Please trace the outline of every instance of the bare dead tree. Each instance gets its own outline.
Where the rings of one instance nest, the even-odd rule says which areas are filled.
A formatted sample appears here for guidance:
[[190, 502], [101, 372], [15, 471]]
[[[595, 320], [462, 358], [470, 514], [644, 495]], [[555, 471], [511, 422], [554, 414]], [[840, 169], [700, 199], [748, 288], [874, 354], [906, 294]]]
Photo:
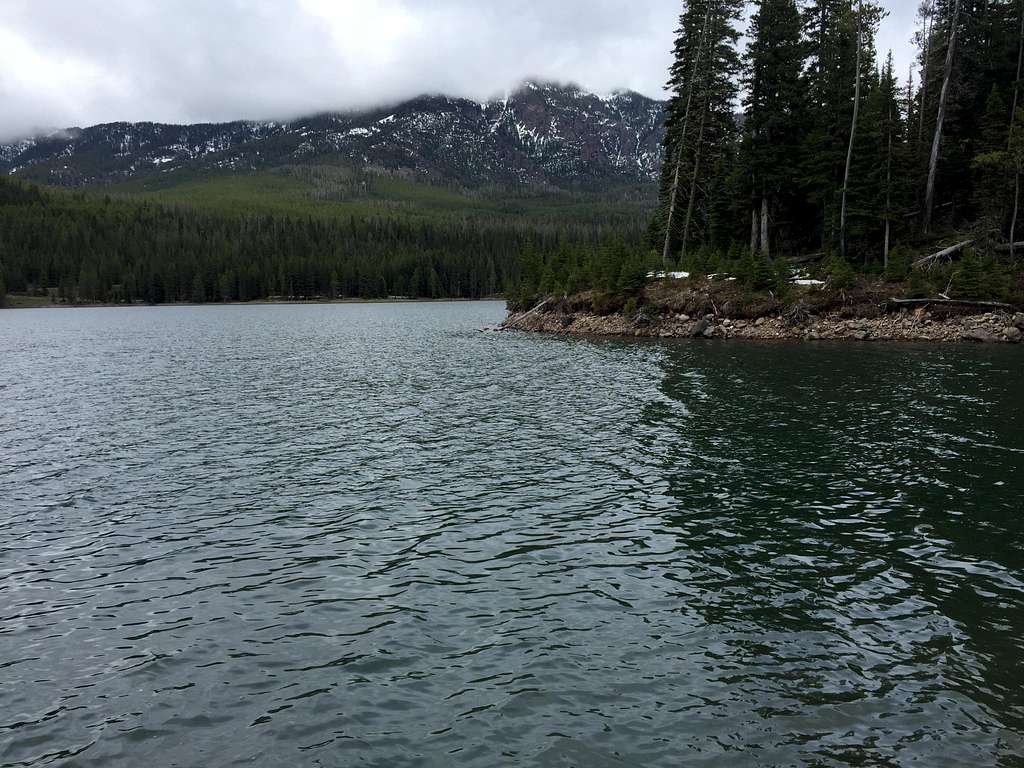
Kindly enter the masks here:
[[[892, 104], [891, 99], [887, 105], [887, 140], [886, 173], [885, 224], [883, 255], [883, 267], [888, 270], [891, 238], [891, 200], [893, 145], [893, 123]], [[891, 67], [891, 52], [890, 54], [890, 69]]]
[[682, 241], [682, 257], [685, 259], [694, 209], [694, 202], [697, 194], [698, 184], [698, 179], [702, 158], [703, 140], [709, 107], [709, 96], [705, 94], [696, 143], [694, 164], [691, 176], [691, 183], [684, 225]]
[[702, 31], [698, 41], [698, 46], [694, 58], [694, 63], [687, 90], [688, 90], [681, 131], [678, 139], [679, 145], [676, 153], [673, 180], [670, 191], [664, 243], [663, 248], [663, 263], [668, 269], [671, 250], [672, 230], [681, 178], [681, 172], [689, 118], [702, 57], [709, 32], [711, 17], [711, 6], [709, 2], [706, 11]]
[[950, 23], [942, 88], [940, 94], [936, 124], [929, 165], [929, 171], [926, 189], [923, 227], [925, 234], [931, 231], [937, 169], [948, 96], [959, 29], [961, 0], [955, 0], [954, 8]]
[[1008, 149], [1015, 162], [1015, 189], [1014, 204], [1011, 219], [1009, 242], [1009, 250], [1011, 259], [1015, 259], [1015, 242], [1020, 203], [1022, 166], [1021, 159], [1021, 148], [1014, 148], [1014, 135], [1016, 124], [1019, 100], [1019, 94], [1024, 63], [1024, 2], [1019, 2], [1020, 24], [1018, 63], [1014, 88], [1013, 103], [1008, 140]]
[[846, 232], [848, 191], [860, 105], [863, 9], [863, 0], [858, 0], [857, 46], [856, 59], [855, 92], [854, 107], [847, 154], [842, 195], [840, 226], [840, 243], [841, 255], [845, 259], [847, 254]]

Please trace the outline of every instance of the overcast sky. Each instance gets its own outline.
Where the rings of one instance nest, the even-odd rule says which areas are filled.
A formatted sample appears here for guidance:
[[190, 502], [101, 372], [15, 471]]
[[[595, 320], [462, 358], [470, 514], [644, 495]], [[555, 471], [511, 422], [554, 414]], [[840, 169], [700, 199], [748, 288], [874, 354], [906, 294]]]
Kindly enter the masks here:
[[[0, 140], [49, 129], [122, 120], [185, 122], [286, 118], [312, 112], [379, 105], [429, 91], [482, 99], [498, 95], [530, 76], [573, 82], [601, 93], [627, 87], [655, 97], [662, 96], [672, 38], [683, 0], [0, 0]], [[909, 70], [914, 0], [882, 0], [891, 10], [878, 45], [882, 52], [893, 47], [900, 74]]]

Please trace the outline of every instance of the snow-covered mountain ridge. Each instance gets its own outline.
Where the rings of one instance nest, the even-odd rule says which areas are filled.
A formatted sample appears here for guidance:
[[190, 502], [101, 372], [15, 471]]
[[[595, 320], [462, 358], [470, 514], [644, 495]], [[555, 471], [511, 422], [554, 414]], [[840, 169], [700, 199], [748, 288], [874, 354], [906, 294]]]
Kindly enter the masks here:
[[658, 176], [662, 155], [664, 103], [627, 91], [603, 97], [569, 86], [529, 82], [506, 98], [482, 103], [443, 96], [422, 96], [389, 108], [353, 113], [329, 113], [287, 122], [236, 122], [220, 124], [171, 125], [152, 123], [115, 123], [72, 129], [0, 146], [0, 172], [51, 184], [70, 186], [109, 183], [143, 176], [174, 173], [182, 169], [247, 171], [290, 164], [337, 162], [472, 184], [536, 184], [559, 187], [606, 182], [651, 182]]

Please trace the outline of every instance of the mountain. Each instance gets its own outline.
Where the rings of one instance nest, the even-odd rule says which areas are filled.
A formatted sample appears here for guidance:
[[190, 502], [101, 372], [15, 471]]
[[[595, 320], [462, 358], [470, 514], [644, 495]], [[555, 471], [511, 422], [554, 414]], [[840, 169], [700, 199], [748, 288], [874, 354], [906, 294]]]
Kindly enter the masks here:
[[161, 179], [185, 171], [255, 171], [288, 165], [336, 164], [394, 173], [428, 181], [453, 182], [468, 186], [525, 185], [561, 189], [599, 186], [612, 183], [646, 184], [655, 180], [661, 163], [664, 103], [627, 91], [603, 97], [569, 86], [530, 81], [504, 99], [484, 103], [441, 96], [422, 96], [390, 108], [354, 113], [330, 113], [287, 122], [236, 122], [221, 124], [171, 125], [151, 123], [115, 123], [65, 130], [47, 136], [0, 145], [0, 172], [52, 185], [77, 186], [118, 183], [134, 179]]

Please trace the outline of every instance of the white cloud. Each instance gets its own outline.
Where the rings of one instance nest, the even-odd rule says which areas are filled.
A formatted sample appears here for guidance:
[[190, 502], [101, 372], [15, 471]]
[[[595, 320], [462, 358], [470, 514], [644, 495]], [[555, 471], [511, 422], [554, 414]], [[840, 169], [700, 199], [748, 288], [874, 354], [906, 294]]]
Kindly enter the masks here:
[[[656, 97], [661, 95], [682, 0], [174, 0], [3, 0], [0, 34], [0, 139], [39, 130], [118, 120], [184, 122], [285, 118], [311, 112], [362, 107], [394, 101], [427, 92], [483, 98], [497, 95], [530, 76], [572, 82], [599, 92], [628, 87]], [[911, 33], [912, 10], [904, 8], [888, 19], [879, 50], [905, 42]], [[910, 6], [909, 0], [891, 0], [893, 5]], [[905, 73], [909, 52], [898, 64]]]

